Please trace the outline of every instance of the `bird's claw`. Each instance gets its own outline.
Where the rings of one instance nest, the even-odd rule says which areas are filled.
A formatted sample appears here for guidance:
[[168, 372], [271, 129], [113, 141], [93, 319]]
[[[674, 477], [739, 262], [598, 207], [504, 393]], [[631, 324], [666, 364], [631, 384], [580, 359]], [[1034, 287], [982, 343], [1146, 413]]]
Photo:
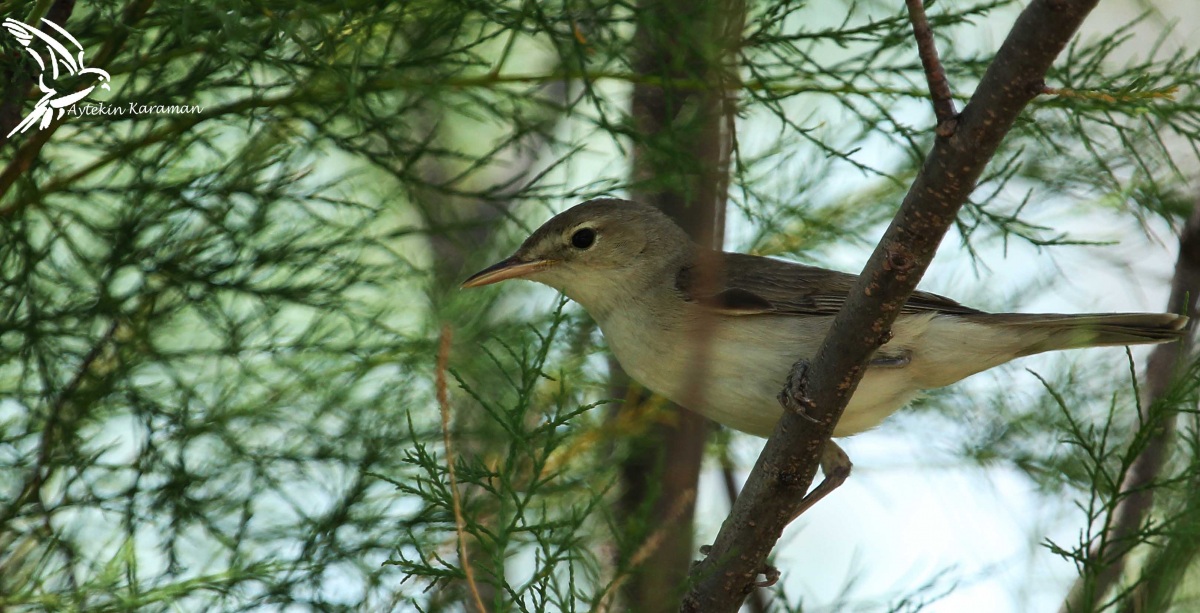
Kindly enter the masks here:
[[807, 395], [809, 363], [807, 360], [800, 360], [794, 363], [788, 375], [784, 388], [779, 394], [778, 399], [781, 405], [786, 409], [797, 414], [806, 420], [814, 424], [821, 424], [818, 420], [811, 416], [808, 411], [815, 408], [815, 404]]
[[753, 586], [757, 588], [764, 588], [773, 586], [777, 583], [781, 576], [780, 571], [772, 565], [764, 563], [762, 567], [759, 570], [759, 574], [764, 575], [764, 580], [754, 582]]

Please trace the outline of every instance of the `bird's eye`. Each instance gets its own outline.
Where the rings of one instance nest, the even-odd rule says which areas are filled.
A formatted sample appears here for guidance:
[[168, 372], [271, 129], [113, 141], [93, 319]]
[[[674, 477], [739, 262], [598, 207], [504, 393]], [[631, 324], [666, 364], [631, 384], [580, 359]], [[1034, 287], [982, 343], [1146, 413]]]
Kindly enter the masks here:
[[574, 247], [582, 250], [590, 248], [594, 243], [596, 236], [596, 232], [590, 228], [581, 228], [574, 233], [571, 238], [571, 243]]

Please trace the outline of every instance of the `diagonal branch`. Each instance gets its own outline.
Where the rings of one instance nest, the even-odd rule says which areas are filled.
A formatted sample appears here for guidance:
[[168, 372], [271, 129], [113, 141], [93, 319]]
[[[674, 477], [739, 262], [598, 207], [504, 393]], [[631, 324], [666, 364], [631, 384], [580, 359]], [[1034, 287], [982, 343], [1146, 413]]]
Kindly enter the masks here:
[[706, 559], [694, 567], [690, 575], [692, 584], [681, 611], [734, 612], [748, 593], [764, 561], [797, 509], [815, 474], [822, 451], [875, 350], [886, 341], [899, 310], [915, 288], [944, 236], [994, 153], [1024, 107], [1044, 89], [1044, 74], [1099, 0], [1034, 0], [1020, 15], [969, 103], [959, 116], [956, 131], [949, 137], [939, 136], [892, 223], [855, 284], [809, 370], [807, 396], [812, 403], [807, 413], [819, 423], [815, 428], [801, 414], [784, 412]]
[[458, 549], [462, 569], [477, 612], [483, 613], [489, 610], [483, 603], [469, 558], [470, 548], [466, 541], [465, 523], [454, 464], [455, 458], [452, 442], [450, 409], [446, 378], [452, 335], [452, 331], [449, 325], [444, 325], [440, 335], [436, 366], [436, 395], [440, 411], [444, 446], [446, 455], [447, 472], [455, 521]]

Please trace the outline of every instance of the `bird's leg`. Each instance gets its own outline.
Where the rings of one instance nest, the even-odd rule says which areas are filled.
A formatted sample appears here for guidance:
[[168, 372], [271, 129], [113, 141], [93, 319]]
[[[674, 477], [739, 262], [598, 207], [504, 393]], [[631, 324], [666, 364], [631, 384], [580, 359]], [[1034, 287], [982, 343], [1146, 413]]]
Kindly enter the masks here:
[[[842, 484], [848, 477], [852, 468], [852, 463], [846, 453], [832, 440], [828, 440], [823, 448], [820, 463], [824, 479], [804, 497], [792, 520], [802, 514]], [[808, 374], [810, 366], [808, 361], [802, 359], [794, 363], [787, 378], [784, 388], [778, 396], [778, 401], [784, 409], [795, 413], [815, 424], [821, 423], [807, 412], [816, 405], [807, 397]]]
[[816, 405], [807, 397], [808, 375], [810, 365], [807, 360], [801, 359], [794, 363], [787, 377], [785, 385], [778, 396], [778, 401], [784, 409], [795, 413], [810, 422], [816, 424], [820, 423], [807, 412]]
[[852, 463], [846, 453], [833, 440], [828, 440], [825, 444], [820, 461], [820, 466], [823, 473], [823, 481], [805, 495], [792, 519], [793, 521], [810, 508], [841, 485], [848, 477], [852, 468]]

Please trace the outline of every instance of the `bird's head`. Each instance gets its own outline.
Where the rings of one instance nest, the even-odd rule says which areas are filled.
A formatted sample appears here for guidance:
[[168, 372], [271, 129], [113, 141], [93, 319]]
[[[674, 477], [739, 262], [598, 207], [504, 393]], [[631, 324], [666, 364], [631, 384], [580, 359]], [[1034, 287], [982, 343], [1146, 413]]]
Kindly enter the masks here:
[[462, 283], [463, 288], [477, 287], [516, 278], [539, 282], [558, 289], [595, 315], [642, 291], [650, 284], [661, 281], [669, 269], [679, 267], [692, 253], [693, 245], [686, 233], [668, 217], [653, 207], [629, 201], [605, 198], [593, 200], [577, 205], [550, 219], [525, 240], [512, 256], [475, 274]]

